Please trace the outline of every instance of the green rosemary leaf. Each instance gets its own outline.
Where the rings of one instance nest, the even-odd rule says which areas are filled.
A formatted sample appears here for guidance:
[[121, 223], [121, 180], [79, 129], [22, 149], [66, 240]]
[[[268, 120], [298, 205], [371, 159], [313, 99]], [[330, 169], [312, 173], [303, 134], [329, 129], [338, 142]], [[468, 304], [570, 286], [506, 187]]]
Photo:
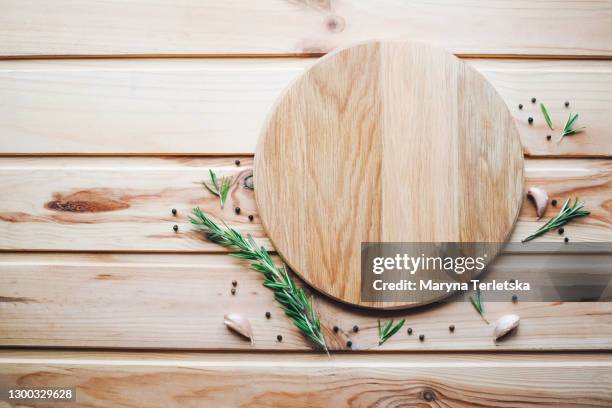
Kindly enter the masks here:
[[581, 128], [573, 129], [572, 129], [566, 132], [564, 135], [565, 136], [573, 135], [580, 132], [586, 128], [587, 127], [579, 127]]
[[221, 209], [222, 208], [223, 208], [227, 198], [228, 193], [230, 189], [231, 183], [231, 178], [225, 178], [225, 176], [222, 180], [222, 186], [220, 192]]
[[540, 103], [540, 107], [545, 120], [547, 124], [551, 130], [554, 130], [551, 119], [548, 113], [546, 108], [543, 103]]
[[386, 335], [393, 324], [394, 322], [394, 320], [391, 320], [384, 326], [383, 331], [383, 336]]
[[306, 327], [306, 326], [301, 318], [301, 316], [295, 311], [289, 309], [285, 311], [286, 315], [287, 315], [293, 319], [294, 319], [296, 325], [299, 327], [303, 326]]
[[238, 253], [232, 253], [228, 255], [239, 259], [252, 260], [256, 259], [257, 258], [253, 258], [252, 255], [248, 254]]
[[524, 239], [520, 242], [528, 242], [544, 234], [549, 231], [556, 229], [564, 225], [574, 218], [589, 215], [591, 211], [583, 210], [585, 203], [578, 200], [578, 198], [575, 199], [573, 205], [571, 205], [571, 198], [568, 198], [564, 203], [560, 210], [559, 214], [547, 222], [534, 233]]
[[219, 187], [216, 175], [212, 169], [209, 169], [209, 174], [213, 185], [216, 190], [219, 191]]
[[586, 128], [587, 127], [574, 128], [574, 125], [577, 120], [579, 115], [570, 113], [567, 120], [561, 133], [561, 135], [557, 143], [558, 143], [566, 136], [573, 135], [580, 132]]
[[206, 182], [202, 182], [203, 186], [211, 193], [214, 195], [219, 196], [219, 195], [218, 191], [210, 187]]
[[405, 319], [402, 319], [401, 321], [388, 332], [386, 336], [387, 339], [391, 337], [399, 331], [405, 322]]
[[470, 296], [469, 298], [471, 303], [475, 309], [480, 315], [481, 313], [480, 308], [478, 304], [470, 294]]
[[579, 115], [577, 114], [573, 115], [570, 113], [567, 124], [566, 125], [564, 128], [564, 130], [568, 130], [572, 128]]
[[[212, 186], [205, 182], [202, 183], [207, 190], [211, 193], [216, 196], [220, 199], [221, 208], [223, 209], [227, 198], [228, 193], [231, 187], [232, 177], [222, 177], [221, 182], [221, 186], [219, 186], [218, 178], [213, 170], [209, 168], [209, 172]], [[231, 229], [231, 233], [236, 237], [236, 231]]]
[[[251, 269], [255, 269], [254, 270], [265, 274], [267, 271], [267, 269], [261, 265], [255, 262], [250, 264]], [[251, 260], [256, 260], [256, 258], [248, 258]]]
[[264, 282], [263, 285], [264, 286], [271, 289], [276, 289], [274, 290], [280, 289], [284, 290], [287, 289], [286, 285], [273, 282]]
[[193, 217], [189, 217], [190, 221], [197, 229], [201, 230], [208, 239], [217, 244], [234, 249], [238, 251], [234, 256], [243, 259], [255, 261], [250, 264], [252, 269], [263, 274], [264, 278], [263, 285], [274, 291], [274, 297], [281, 305], [286, 315], [292, 319], [296, 327], [309, 339], [313, 342], [316, 347], [328, 353], [327, 346], [321, 328], [319, 319], [312, 305], [312, 300], [308, 298], [302, 288], [297, 288], [288, 273], [285, 267], [277, 267], [265, 248], [258, 246], [254, 239], [249, 235], [245, 238], [236, 230], [226, 225], [224, 229], [202, 212], [199, 208], [194, 208]]
[[482, 302], [481, 296], [481, 292], [479, 288], [477, 288], [476, 294], [476, 298], [470, 295], [469, 298], [474, 308], [485, 322], [489, 324], [488, 320], [485, 318], [484, 313], [484, 306]]
[[398, 332], [405, 323], [405, 319], [400, 320], [395, 326], [393, 326], [394, 320], [392, 320], [385, 325], [382, 329], [380, 320], [378, 320], [378, 326], [379, 346], [386, 342], [389, 339]]

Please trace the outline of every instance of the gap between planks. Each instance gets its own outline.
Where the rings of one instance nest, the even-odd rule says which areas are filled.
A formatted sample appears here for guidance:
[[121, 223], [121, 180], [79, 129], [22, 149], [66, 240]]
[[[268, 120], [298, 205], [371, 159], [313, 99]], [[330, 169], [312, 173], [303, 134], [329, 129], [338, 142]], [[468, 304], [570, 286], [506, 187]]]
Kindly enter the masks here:
[[193, 352], [166, 350], [157, 351], [91, 350], [44, 349], [32, 347], [30, 348], [0, 348], [0, 364], [80, 365], [119, 366], [137, 366], [224, 367], [246, 368], [251, 367], [344, 367], [348, 368], [355, 367], [483, 367], [612, 367], [612, 352], [573, 351], [569, 352], [550, 351], [544, 352], [524, 352], [504, 351], [492, 353], [488, 351], [466, 352], [431, 351], [425, 352], [388, 352], [384, 354], [367, 352], [335, 353], [328, 356], [320, 353], [307, 352], [231, 351], [217, 351]]
[[[271, 53], [267, 54], [124, 54], [111, 54], [107, 55], [95, 54], [77, 54], [55, 55], [51, 54], [31, 55], [0, 55], [0, 61], [41, 60], [71, 60], [94, 59], [106, 60], [121, 59], [132, 59], [136, 60], [143, 59], [240, 59], [244, 58], [257, 59], [310, 58], [319, 58], [327, 54], [325, 53], [280, 53], [276, 54]], [[455, 56], [462, 59], [497, 59], [530, 60], [589, 61], [605, 61], [612, 60], [612, 55], [585, 55], [559, 54], [553, 55], [539, 54], [470, 54], [454, 53]]]

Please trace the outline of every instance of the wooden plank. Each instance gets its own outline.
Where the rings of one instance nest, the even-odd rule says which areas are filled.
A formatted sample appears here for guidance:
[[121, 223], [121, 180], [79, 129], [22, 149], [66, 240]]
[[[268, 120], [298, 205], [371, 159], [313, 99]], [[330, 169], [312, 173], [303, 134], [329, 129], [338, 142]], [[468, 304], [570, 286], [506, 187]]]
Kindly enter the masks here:
[[609, 1], [583, 1], [579, 2], [514, 0], [477, 1], [405, 2], [384, 1], [370, 4], [354, 0], [341, 2], [304, 0], [287, 2], [279, 0], [257, 1], [239, 0], [219, 2], [196, 0], [162, 0], [150, 2], [112, 0], [77, 3], [67, 0], [56, 0], [50, 8], [41, 0], [1, 0], [0, 5], [0, 56], [131, 55], [273, 55], [324, 53], [339, 46], [372, 38], [404, 38], [429, 42], [445, 47], [458, 54], [537, 55], [611, 57], [612, 13]]
[[[210, 255], [118, 254], [5, 254], [0, 254], [0, 346], [131, 348], [146, 349], [267, 350], [310, 350], [310, 345], [280, 309], [271, 291], [263, 287], [261, 275], [249, 269], [247, 263], [223, 254]], [[492, 338], [493, 326], [485, 324], [468, 301], [456, 301], [396, 312], [372, 311], [347, 307], [320, 295], [314, 297], [329, 347], [334, 350], [347, 350], [346, 341], [352, 340], [352, 349], [376, 352], [395, 350], [431, 351], [452, 350], [606, 350], [612, 349], [612, 302], [532, 302], [490, 301], [485, 293], [486, 316], [492, 322], [505, 313], [518, 313], [522, 318], [519, 332], [505, 340], [494, 344]], [[563, 255], [524, 254], [501, 256], [487, 274], [489, 279], [512, 276], [520, 281], [533, 281], [533, 276], [547, 276], [547, 272], [562, 273], [609, 273], [610, 255]], [[241, 313], [250, 320], [254, 333], [254, 346], [223, 326], [223, 315], [233, 312]], [[377, 319], [387, 320], [407, 318], [405, 328], [381, 347], [377, 347]], [[236, 295], [230, 293], [233, 279], [238, 281]], [[420, 333], [426, 336], [425, 342], [418, 341]], [[453, 323], [457, 329], [451, 333], [448, 328]], [[334, 326], [341, 328], [337, 334], [330, 329]], [[360, 327], [357, 333], [351, 332], [354, 325]], [[282, 343], [277, 341], [277, 334], [283, 335]], [[414, 329], [412, 335], [407, 334], [407, 327]], [[271, 319], [264, 317], [267, 311], [271, 312]]]
[[[243, 156], [241, 167], [235, 166], [233, 157], [218, 158], [88, 157], [48, 157], [44, 158], [0, 158], [0, 244], [0, 250], [69, 251], [150, 251], [219, 252], [222, 248], [205, 240], [192, 229], [186, 217], [196, 205], [214, 217], [223, 219], [243, 233], [253, 235], [270, 248], [257, 213], [252, 191], [243, 186], [244, 179], [251, 173], [252, 158]], [[572, 222], [566, 229], [566, 235], [574, 242], [612, 242], [612, 219], [609, 198], [612, 187], [612, 160], [582, 160], [526, 160], [526, 187], [537, 184], [561, 203], [565, 198], [578, 196], [585, 200], [593, 215]], [[200, 182], [208, 179], [208, 168], [213, 168], [220, 174], [232, 175], [235, 181], [224, 210], [220, 210], [218, 199], [204, 189]], [[510, 241], [517, 242], [534, 232], [543, 222], [536, 220], [534, 207], [529, 203], [523, 207]], [[538, 239], [539, 242], [562, 242], [562, 238], [554, 232]], [[558, 208], [549, 207], [546, 217], [556, 215]], [[171, 214], [172, 207], [178, 210], [177, 218]], [[174, 223], [180, 227], [177, 234], [172, 229]], [[236, 206], [242, 208], [239, 215], [233, 211]], [[248, 218], [251, 213], [256, 217], [251, 223]]]
[[[608, 354], [441, 354], [425, 355], [411, 354], [375, 356], [365, 354], [324, 356], [297, 354], [248, 354], [239, 356], [226, 354], [140, 353], [21, 351], [0, 351], [0, 383], [11, 388], [72, 388], [76, 390], [76, 400], [71, 406], [81, 407], [102, 406], [177, 407], [225, 406], [272, 406], [276, 407], [319, 406], [351, 407], [356, 406], [433, 406], [456, 407], [472, 406], [505, 407], [512, 406], [603, 407], [612, 405], [612, 357]], [[27, 406], [38, 407], [50, 406], [47, 402], [32, 401]]]
[[[66, 60], [0, 61], [0, 125], [3, 130], [0, 154], [252, 154], [265, 117], [281, 91], [315, 59], [276, 59]], [[537, 156], [612, 156], [612, 87], [612, 61], [477, 60], [466, 61], [488, 78], [505, 101], [516, 121], [526, 154]], [[546, 141], [549, 132], [536, 105], [529, 101], [533, 97], [546, 104], [558, 130], [570, 111], [578, 113], [587, 131], [558, 143]], [[536, 119], [530, 127], [527, 122], [529, 115]], [[570, 108], [563, 107], [565, 100], [570, 102]], [[520, 102], [525, 106], [522, 110], [517, 109]]]
[[[469, 60], [470, 64], [485, 76], [494, 86], [505, 101], [515, 118], [525, 153], [531, 156], [612, 156], [612, 133], [607, 127], [610, 116], [605, 112], [612, 107], [612, 65], [607, 62], [565, 61]], [[586, 126], [585, 132], [573, 137], [565, 137], [561, 143], [557, 142], [570, 112], [579, 114], [582, 126]], [[546, 124], [539, 107], [539, 103], [544, 103], [551, 117], [555, 130], [551, 131]], [[534, 118], [533, 124], [529, 126], [528, 117]], [[531, 103], [532, 96], [536, 98], [536, 104]], [[546, 135], [551, 135], [552, 141], [547, 140]], [[565, 102], [570, 102], [569, 107], [565, 108]], [[523, 109], [518, 108], [519, 104], [523, 104]]]

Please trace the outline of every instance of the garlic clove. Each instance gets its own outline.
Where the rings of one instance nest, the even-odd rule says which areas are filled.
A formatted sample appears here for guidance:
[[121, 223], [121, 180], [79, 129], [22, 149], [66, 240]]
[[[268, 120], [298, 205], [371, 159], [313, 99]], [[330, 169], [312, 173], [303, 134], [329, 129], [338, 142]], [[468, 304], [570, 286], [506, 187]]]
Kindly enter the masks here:
[[513, 314], [509, 314], [503, 316], [498, 319], [495, 325], [494, 332], [494, 340], [498, 341], [497, 340], [506, 335], [511, 331], [517, 327], [518, 327], [520, 320], [520, 316]]
[[229, 328], [249, 339], [252, 345], [254, 343], [253, 332], [249, 320], [239, 314], [235, 313], [231, 313], [224, 316], [224, 324]]
[[539, 220], [544, 214], [546, 210], [548, 203], [549, 198], [547, 193], [543, 189], [536, 187], [532, 187], [527, 191], [527, 196], [531, 198], [535, 204], [536, 208], [536, 213]]

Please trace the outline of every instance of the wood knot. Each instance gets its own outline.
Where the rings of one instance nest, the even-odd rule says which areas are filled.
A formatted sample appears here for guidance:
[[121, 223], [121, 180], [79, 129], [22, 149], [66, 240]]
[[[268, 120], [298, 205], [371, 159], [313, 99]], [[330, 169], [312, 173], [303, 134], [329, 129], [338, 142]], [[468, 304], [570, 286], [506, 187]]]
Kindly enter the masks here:
[[16, 297], [0, 296], [0, 302], [13, 303], [33, 303], [31, 302], [38, 303], [34, 300], [29, 298], [23, 297]]
[[69, 212], [83, 213], [94, 212], [102, 212], [120, 210], [128, 208], [130, 204], [110, 198], [100, 192], [92, 191], [79, 191], [68, 195], [54, 194], [54, 200], [47, 202], [45, 207], [51, 210]]
[[254, 190], [253, 175], [254, 174], [248, 174], [244, 179], [243, 184], [245, 188], [252, 190]]
[[345, 22], [343, 18], [339, 16], [334, 15], [327, 17], [325, 24], [328, 30], [335, 33], [341, 32], [344, 30], [345, 26]]

